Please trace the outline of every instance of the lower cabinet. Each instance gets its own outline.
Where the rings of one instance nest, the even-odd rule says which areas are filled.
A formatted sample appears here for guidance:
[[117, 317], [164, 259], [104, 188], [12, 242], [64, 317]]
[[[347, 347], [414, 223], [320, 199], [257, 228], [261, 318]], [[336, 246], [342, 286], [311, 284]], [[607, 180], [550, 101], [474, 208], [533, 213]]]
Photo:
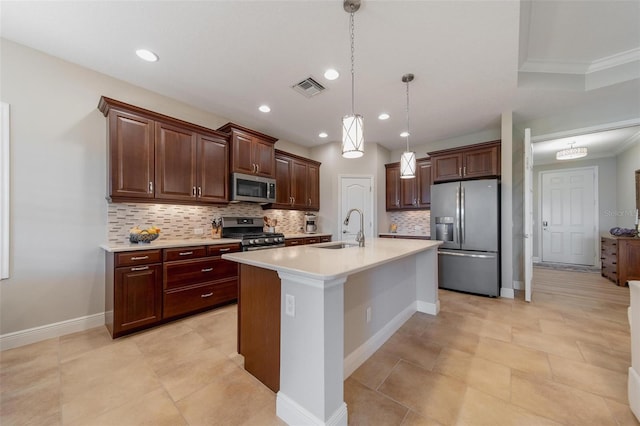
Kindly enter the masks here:
[[303, 237], [289, 238], [285, 239], [285, 246], [294, 246], [299, 245], [314, 244], [324, 242], [332, 242], [332, 236], [314, 236], [312, 237]]
[[601, 275], [607, 278], [620, 286], [625, 286], [629, 280], [640, 280], [640, 238], [607, 236], [601, 238]]
[[238, 264], [220, 258], [222, 253], [240, 251], [240, 243], [213, 245], [111, 253], [106, 253], [106, 292], [105, 297], [106, 325], [113, 338], [156, 325], [168, 320], [200, 311], [212, 307], [237, 300], [238, 296]]

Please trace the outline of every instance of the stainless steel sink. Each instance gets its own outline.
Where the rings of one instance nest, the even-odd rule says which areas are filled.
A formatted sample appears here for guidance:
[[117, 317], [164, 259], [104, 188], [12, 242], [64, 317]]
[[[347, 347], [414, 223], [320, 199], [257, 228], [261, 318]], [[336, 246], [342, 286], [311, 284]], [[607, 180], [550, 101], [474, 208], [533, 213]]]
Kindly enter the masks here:
[[340, 242], [341, 243], [337, 243], [329, 245], [322, 246], [318, 246], [318, 248], [329, 249], [340, 249], [352, 247], [356, 247], [358, 246], [357, 244], [353, 244]]

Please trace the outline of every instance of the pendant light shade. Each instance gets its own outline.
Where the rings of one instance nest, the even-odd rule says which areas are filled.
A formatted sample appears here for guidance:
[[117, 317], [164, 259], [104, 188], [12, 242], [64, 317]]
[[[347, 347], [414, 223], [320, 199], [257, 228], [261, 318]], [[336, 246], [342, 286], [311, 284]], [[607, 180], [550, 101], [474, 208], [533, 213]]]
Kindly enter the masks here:
[[342, 156], [345, 158], [358, 158], [363, 156], [363, 147], [364, 143], [363, 134], [363, 117], [360, 115], [348, 115], [342, 118], [342, 127], [343, 131], [342, 142]]
[[415, 152], [409, 151], [409, 138], [410, 134], [409, 125], [409, 84], [414, 78], [414, 74], [406, 74], [402, 77], [402, 81], [406, 84], [406, 110], [407, 120], [406, 137], [407, 149], [402, 155], [400, 161], [400, 178], [405, 179], [415, 178], [416, 174], [416, 159]]
[[587, 156], [588, 151], [586, 147], [580, 147], [576, 148], [572, 146], [576, 143], [571, 141], [570, 148], [559, 151], [556, 154], [556, 160], [567, 160], [581, 158]]
[[354, 103], [355, 105], [355, 74], [354, 69], [355, 45], [355, 33], [354, 14], [360, 7], [360, 0], [344, 0], [343, 5], [344, 10], [350, 14], [350, 31], [351, 53], [351, 114], [343, 117], [342, 122], [342, 156], [345, 158], [358, 158], [363, 156], [364, 152], [363, 121], [363, 117], [355, 113]]

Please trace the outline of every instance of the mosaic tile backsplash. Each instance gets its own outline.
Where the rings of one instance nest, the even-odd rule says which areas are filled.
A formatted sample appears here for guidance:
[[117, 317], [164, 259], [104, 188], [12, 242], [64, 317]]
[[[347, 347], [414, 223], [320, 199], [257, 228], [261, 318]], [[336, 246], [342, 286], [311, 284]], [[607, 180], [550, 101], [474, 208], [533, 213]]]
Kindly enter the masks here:
[[[129, 230], [136, 225], [143, 229], [154, 225], [161, 229], [161, 238], [170, 239], [198, 239], [211, 237], [211, 222], [213, 218], [228, 216], [259, 217], [266, 216], [277, 219], [276, 232], [289, 233], [297, 233], [302, 229], [304, 222], [304, 212], [283, 210], [263, 210], [258, 204], [248, 203], [234, 203], [227, 206], [200, 206], [133, 203], [114, 203], [108, 205], [108, 232], [107, 239], [109, 244], [128, 244]], [[202, 229], [204, 234], [195, 234], [193, 229]]]
[[[402, 234], [423, 234], [430, 235], [430, 210], [421, 210], [419, 211], [407, 211], [393, 212], [389, 213], [389, 222], [397, 224], [397, 233]], [[391, 232], [388, 230], [380, 230], [380, 232]]]

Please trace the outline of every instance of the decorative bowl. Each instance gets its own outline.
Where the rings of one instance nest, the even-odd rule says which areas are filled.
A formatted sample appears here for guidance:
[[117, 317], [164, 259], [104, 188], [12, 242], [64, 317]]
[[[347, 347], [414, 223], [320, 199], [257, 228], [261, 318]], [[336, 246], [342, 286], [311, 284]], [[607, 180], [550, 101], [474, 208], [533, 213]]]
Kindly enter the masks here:
[[630, 237], [634, 237], [638, 235], [638, 231], [636, 229], [628, 228], [615, 227], [610, 229], [610, 234], [616, 236]]
[[131, 234], [129, 235], [129, 239], [131, 243], [149, 243], [159, 237], [158, 233], [153, 234], [145, 233], [142, 233], [138, 234]]

